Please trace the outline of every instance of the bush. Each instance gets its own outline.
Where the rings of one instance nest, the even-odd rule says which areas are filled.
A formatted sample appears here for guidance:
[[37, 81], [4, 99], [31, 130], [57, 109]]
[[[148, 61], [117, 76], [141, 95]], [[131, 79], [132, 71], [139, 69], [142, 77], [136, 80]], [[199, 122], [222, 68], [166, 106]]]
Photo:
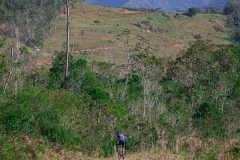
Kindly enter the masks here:
[[[0, 159], [9, 160], [13, 160], [24, 159], [29, 159], [29, 157], [27, 158], [27, 156], [26, 152], [23, 152], [23, 148], [25, 147], [20, 138], [14, 134], [9, 133], [7, 134], [0, 130], [0, 145], [1, 143], [0, 156], [1, 157]], [[16, 147], [16, 142], [18, 142], [19, 147]]]
[[202, 37], [202, 36], [198, 34], [199, 35], [195, 35], [194, 38], [197, 39], [201, 39]]
[[197, 8], [189, 8], [189, 16], [192, 17], [196, 15], [197, 13]]
[[[48, 141], [57, 143], [69, 146], [79, 143], [80, 139], [75, 135], [71, 128], [66, 128], [62, 123], [61, 111], [58, 110], [62, 109], [66, 108], [62, 107], [58, 109], [56, 105], [63, 106], [64, 101], [56, 102], [60, 104], [56, 104], [55, 99], [49, 102], [48, 99], [49, 95], [52, 94], [51, 91], [47, 92], [46, 90], [29, 87], [30, 88], [25, 88], [19, 91], [17, 96], [13, 99], [8, 101], [1, 109], [0, 118], [0, 124], [3, 130], [8, 133], [12, 132], [25, 133], [29, 135], [39, 135], [45, 137]], [[66, 95], [62, 100], [66, 99]]]
[[0, 123], [6, 131], [20, 131], [26, 129], [25, 127], [29, 126], [29, 124], [31, 117], [31, 112], [28, 108], [16, 107], [7, 107], [3, 112], [3, 116], [1, 116]]
[[153, 20], [153, 17], [147, 17], [148, 22], [149, 21]]
[[72, 129], [67, 129], [63, 126], [61, 124], [61, 119], [59, 115], [52, 109], [50, 110], [44, 110], [36, 116], [35, 121], [36, 124], [38, 124], [39, 132], [42, 136], [46, 137], [50, 142], [56, 142], [65, 145], [71, 145], [79, 143], [79, 138], [75, 136], [71, 130]]
[[99, 20], [95, 20], [94, 23], [100, 23], [100, 21]]

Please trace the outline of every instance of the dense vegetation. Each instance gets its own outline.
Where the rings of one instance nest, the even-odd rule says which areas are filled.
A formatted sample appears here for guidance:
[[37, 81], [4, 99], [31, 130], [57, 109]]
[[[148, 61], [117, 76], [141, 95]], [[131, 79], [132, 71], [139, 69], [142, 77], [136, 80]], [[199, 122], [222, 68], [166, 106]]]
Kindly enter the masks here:
[[240, 1], [238, 0], [237, 0], [233, 2], [229, 2], [224, 8], [223, 11], [224, 14], [229, 16], [228, 19], [228, 20], [227, 24], [229, 29], [229, 33], [233, 41], [236, 45], [239, 45], [240, 43]]
[[[8, 147], [9, 141], [13, 141], [9, 134], [18, 137], [23, 133], [31, 136], [44, 137], [48, 143], [58, 143], [68, 148], [75, 149], [90, 153], [94, 151], [99, 151], [99, 155], [109, 156], [114, 152], [115, 131], [121, 130], [129, 137], [128, 146], [131, 151], [137, 151], [142, 143], [149, 147], [156, 145], [157, 141], [162, 139], [176, 142], [176, 138], [183, 135], [188, 136], [195, 132], [196, 136], [203, 140], [212, 139], [226, 139], [235, 137], [235, 133], [239, 126], [240, 76], [239, 72], [240, 56], [240, 48], [218, 48], [208, 42], [196, 41], [174, 62], [159, 59], [146, 49], [135, 48], [131, 53], [136, 52], [131, 58], [132, 62], [131, 72], [126, 76], [120, 76], [114, 64], [102, 62], [89, 64], [83, 53], [77, 60], [70, 56], [69, 76], [67, 80], [64, 79], [64, 72], [65, 52], [56, 52], [52, 68], [46, 72], [38, 70], [24, 77], [19, 78], [17, 74], [13, 74], [9, 83], [8, 87], [1, 85], [1, 114], [0, 118], [1, 130], [1, 141], [5, 148], [11, 152], [0, 151], [1, 157], [10, 158], [21, 156], [20, 152]], [[7, 75], [10, 71], [6, 69], [7, 60], [1, 67], [1, 75]], [[6, 76], [0, 77], [3, 85], [6, 80]]]
[[5, 25], [11, 27], [6, 27], [3, 33], [14, 38], [20, 38], [21, 42], [29, 46], [43, 46], [46, 39], [50, 38], [50, 36], [53, 32], [53, 26], [55, 19], [57, 15], [63, 8], [65, 4], [63, 0], [39, 0], [35, 1], [27, 0], [1, 0], [0, 5], [0, 22]]
[[[0, 157], [4, 159], [26, 159], [35, 158], [48, 147], [60, 145], [69, 150], [78, 151], [91, 155], [108, 157], [114, 153], [115, 131], [121, 131], [128, 137], [127, 150], [133, 152], [137, 151], [143, 146], [147, 148], [158, 146], [175, 153], [192, 151], [192, 159], [216, 159], [220, 152], [234, 158], [240, 155], [239, 142], [227, 148], [221, 148], [221, 145], [225, 145], [230, 139], [237, 138], [239, 132], [240, 120], [240, 47], [219, 47], [210, 42], [202, 41], [197, 41], [190, 43], [188, 48], [182, 51], [176, 60], [158, 58], [156, 50], [150, 48], [148, 42], [142, 37], [131, 34], [130, 30], [126, 30], [117, 37], [127, 55], [128, 66], [119, 65], [108, 62], [88, 62], [87, 53], [80, 52], [77, 57], [69, 56], [69, 76], [64, 78], [65, 62], [65, 51], [56, 51], [50, 69], [36, 68], [29, 61], [30, 49], [23, 45], [18, 47], [16, 44], [19, 40], [1, 41], [0, 46], [0, 140], [1, 147]], [[188, 143], [189, 138], [196, 138], [207, 144], [199, 148], [192, 149], [191, 143]], [[209, 139], [219, 143], [214, 147], [207, 145]], [[132, 45], [130, 37], [134, 37], [139, 40], [136, 44]], [[32, 144], [26, 142], [26, 137], [31, 137]], [[41, 143], [34, 139], [43, 139]], [[183, 146], [178, 142], [183, 141]], [[16, 3], [22, 1], [11, 1]], [[74, 44], [69, 46], [76, 47]]]

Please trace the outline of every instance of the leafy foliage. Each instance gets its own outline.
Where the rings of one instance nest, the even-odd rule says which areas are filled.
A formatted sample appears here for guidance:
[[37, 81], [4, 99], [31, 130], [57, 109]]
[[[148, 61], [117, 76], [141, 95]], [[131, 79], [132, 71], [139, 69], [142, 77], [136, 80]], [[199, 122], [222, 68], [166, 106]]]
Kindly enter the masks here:
[[3, 42], [0, 41], [0, 79], [1, 81], [3, 77], [7, 71], [7, 66], [5, 58], [6, 58], [6, 54], [3, 52], [1, 51], [4, 49], [2, 49], [4, 46]]
[[229, 19], [227, 24], [230, 29], [231, 29], [230, 34], [230, 35], [234, 42], [238, 45], [240, 44], [240, 29], [239, 31], [240, 25], [240, 9], [239, 11], [240, 6], [240, 2], [239, 0], [235, 0], [237, 1], [230, 2], [226, 4], [223, 10], [223, 11], [225, 15], [229, 15]]
[[77, 82], [79, 82], [83, 76], [86, 71], [87, 67], [87, 61], [84, 59], [80, 58], [76, 60], [76, 58], [75, 60], [71, 54], [69, 57], [69, 70], [70, 72], [68, 77], [66, 80], [63, 74], [65, 71], [65, 52], [61, 51], [62, 52], [56, 52], [55, 55], [56, 56], [52, 63], [53, 63], [53, 67], [49, 70], [49, 78], [50, 80], [49, 87], [54, 88], [69, 88]]
[[[45, 1], [41, 0], [32, 1], [30, 0], [3, 0], [0, 5], [1, 5], [0, 13], [2, 13], [3, 18], [2, 16], [3, 22], [1, 23], [8, 24], [13, 23], [15, 24], [15, 28], [8, 28], [8, 29], [9, 36], [12, 30], [18, 30], [19, 37], [22, 42], [23, 43], [33, 47], [36, 46], [42, 46], [44, 43], [45, 39], [47, 39], [52, 32], [52, 25], [55, 18], [59, 12], [63, 10], [64, 4], [64, 0], [58, 0], [54, 1], [50, 0]], [[25, 28], [28, 27], [28, 29]]]
[[197, 13], [197, 8], [189, 8], [189, 16], [192, 17], [196, 15]]

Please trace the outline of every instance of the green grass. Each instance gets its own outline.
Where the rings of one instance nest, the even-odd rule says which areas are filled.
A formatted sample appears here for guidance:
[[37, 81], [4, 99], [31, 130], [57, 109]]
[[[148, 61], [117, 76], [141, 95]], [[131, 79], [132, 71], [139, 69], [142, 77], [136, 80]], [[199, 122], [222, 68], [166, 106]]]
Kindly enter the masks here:
[[218, 19], [219, 17], [219, 15], [213, 14], [209, 14], [208, 16], [213, 19]]

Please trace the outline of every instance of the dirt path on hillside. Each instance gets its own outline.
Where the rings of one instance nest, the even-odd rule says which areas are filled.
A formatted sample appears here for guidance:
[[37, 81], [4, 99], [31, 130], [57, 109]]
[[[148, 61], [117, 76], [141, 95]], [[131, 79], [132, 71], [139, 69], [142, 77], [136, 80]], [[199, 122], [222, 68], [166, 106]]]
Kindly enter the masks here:
[[[153, 46], [150, 48], [155, 49], [166, 49], [174, 47], [181, 47], [187, 44], [188, 43], [176, 41], [166, 45], [157, 46]], [[99, 47], [101, 48], [85, 49], [80, 51], [82, 52], [92, 52], [101, 51], [113, 49], [119, 49], [115, 47]], [[44, 58], [39, 60], [35, 63], [36, 68], [37, 67], [38, 67], [42, 66], [48, 62], [52, 60], [49, 58]], [[79, 51], [75, 51], [73, 50], [69, 52], [74, 53], [80, 52]]]
[[45, 58], [38, 60], [35, 64], [35, 66], [41, 66], [45, 64], [46, 62], [50, 60], [50, 58]]
[[[169, 44], [160, 46], [155, 48], [159, 49], [169, 48], [176, 47], [181, 47], [185, 45], [187, 45], [187, 43], [183, 42], [175, 41], [177, 42], [173, 42]], [[154, 47], [153, 46], [153, 48], [154, 48]]]

